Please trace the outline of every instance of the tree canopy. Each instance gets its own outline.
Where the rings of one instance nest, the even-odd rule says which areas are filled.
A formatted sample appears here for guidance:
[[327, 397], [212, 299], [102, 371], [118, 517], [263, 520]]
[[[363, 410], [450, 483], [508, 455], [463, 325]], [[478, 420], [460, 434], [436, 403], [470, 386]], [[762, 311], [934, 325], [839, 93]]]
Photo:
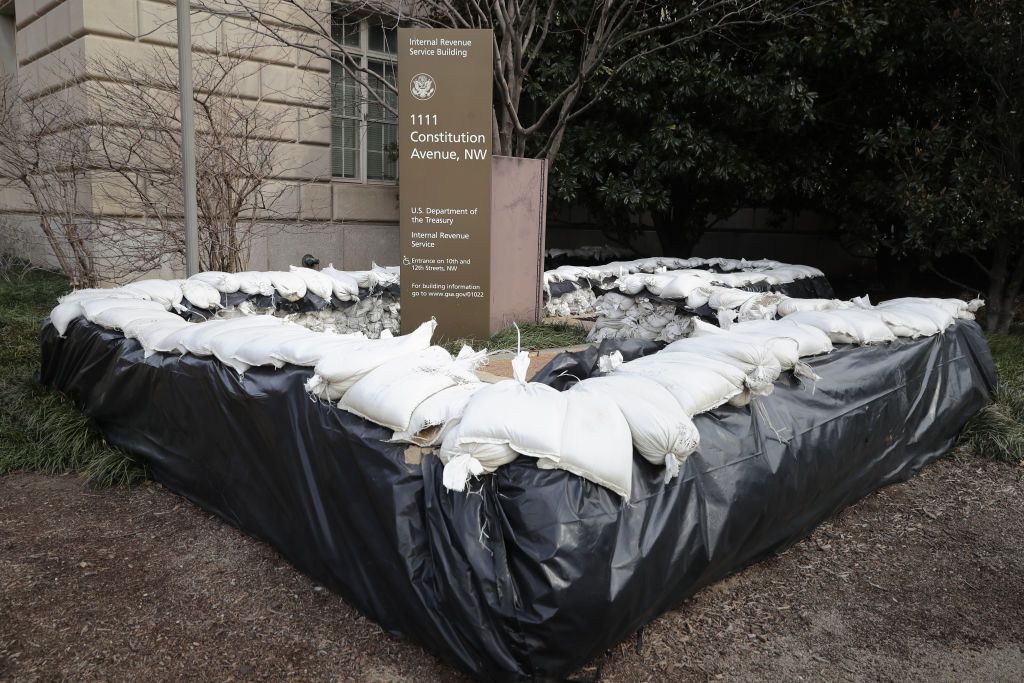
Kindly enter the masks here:
[[[553, 195], [563, 201], [586, 204], [618, 229], [628, 229], [643, 217], [655, 227], [666, 252], [684, 256], [712, 221], [746, 205], [815, 210], [835, 221], [845, 241], [865, 245], [877, 253], [904, 257], [969, 289], [988, 290], [990, 328], [1008, 330], [1024, 276], [1024, 180], [1020, 171], [1024, 149], [1024, 6], [1012, 0], [949, 0], [927, 4], [879, 0], [825, 3], [783, 22], [734, 25], [635, 59], [586, 116], [573, 122], [552, 175]], [[951, 260], [957, 264], [951, 276], [945, 272]]]

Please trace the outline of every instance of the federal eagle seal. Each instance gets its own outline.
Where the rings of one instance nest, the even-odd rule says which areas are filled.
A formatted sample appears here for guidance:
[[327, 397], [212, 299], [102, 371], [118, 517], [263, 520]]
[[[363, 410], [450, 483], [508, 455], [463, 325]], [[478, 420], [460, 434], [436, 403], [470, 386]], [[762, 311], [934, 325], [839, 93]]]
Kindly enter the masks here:
[[430, 99], [434, 94], [436, 89], [433, 77], [425, 73], [419, 73], [412, 78], [410, 85], [410, 90], [413, 97], [419, 100], [424, 101]]

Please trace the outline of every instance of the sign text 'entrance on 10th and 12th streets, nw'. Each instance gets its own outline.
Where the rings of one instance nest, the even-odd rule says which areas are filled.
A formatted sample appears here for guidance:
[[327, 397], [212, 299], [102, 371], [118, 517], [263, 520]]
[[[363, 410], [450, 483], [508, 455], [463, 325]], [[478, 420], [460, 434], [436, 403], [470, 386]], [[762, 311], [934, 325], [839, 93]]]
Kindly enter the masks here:
[[490, 285], [491, 132], [492, 86], [492, 31], [487, 29], [398, 29], [399, 158], [401, 258], [401, 312], [403, 333], [434, 317], [438, 322], [438, 338], [487, 338], [489, 331]]

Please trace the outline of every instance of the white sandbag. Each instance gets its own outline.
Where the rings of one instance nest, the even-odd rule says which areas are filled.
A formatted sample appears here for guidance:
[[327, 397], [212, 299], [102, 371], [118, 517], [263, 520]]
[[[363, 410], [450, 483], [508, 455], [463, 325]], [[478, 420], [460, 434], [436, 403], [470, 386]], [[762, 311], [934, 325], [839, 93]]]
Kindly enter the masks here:
[[890, 342], [895, 340], [896, 336], [875, 311], [867, 311], [856, 309], [837, 309], [832, 313], [845, 319], [854, 326], [857, 344], [873, 344]]
[[825, 274], [820, 270], [816, 268], [804, 265], [782, 264], [780, 266], [763, 271], [770, 277], [772, 284], [780, 284], [792, 282], [802, 279], [813, 277], [821, 277]]
[[769, 272], [736, 272], [734, 273], [723, 273], [715, 275], [715, 280], [727, 288], [739, 288], [762, 282], [772, 282]]
[[481, 382], [458, 384], [442, 390], [430, 396], [420, 403], [413, 411], [406, 430], [395, 432], [391, 441], [412, 443], [424, 447], [430, 447], [441, 443], [449, 431], [460, 420], [466, 404], [471, 396], [485, 385]]
[[286, 320], [270, 315], [258, 315], [252, 316], [212, 321], [194, 324], [190, 329], [182, 332], [178, 339], [178, 352], [203, 357], [213, 355], [212, 343], [218, 335], [228, 332], [242, 332], [251, 336], [262, 334], [265, 328], [276, 328], [286, 324]]
[[766, 270], [780, 267], [786, 265], [778, 261], [767, 259], [749, 260], [741, 259], [741, 269], [746, 270]]
[[291, 324], [263, 332], [257, 336], [250, 335], [248, 340], [236, 347], [231, 357], [233, 362], [250, 367], [269, 366], [280, 369], [286, 362], [271, 355], [287, 342], [305, 338], [319, 338], [316, 333], [300, 325]]
[[119, 309], [126, 308], [136, 312], [136, 316], [140, 317], [144, 312], [166, 311], [163, 303], [146, 299], [129, 299], [105, 298], [103, 299], [93, 299], [81, 301], [79, 305], [82, 310], [82, 315], [90, 322], [106, 327], [100, 320], [100, 315], [110, 309]]
[[357, 280], [350, 274], [346, 272], [337, 270], [329, 266], [321, 270], [321, 272], [331, 278], [334, 296], [341, 301], [356, 301], [359, 297], [359, 285]]
[[712, 287], [708, 300], [709, 307], [715, 310], [724, 309], [738, 309], [746, 302], [756, 294], [754, 293], [734, 288], [720, 287]]
[[162, 346], [162, 342], [174, 333], [192, 325], [179, 317], [175, 320], [166, 320], [151, 322], [132, 328], [133, 337], [139, 342], [143, 349], [146, 358], [158, 352], [171, 352], [172, 349]]
[[979, 298], [975, 298], [968, 302], [953, 298], [925, 298], [921, 299], [913, 298], [908, 298], [904, 299], [896, 299], [879, 304], [880, 306], [889, 304], [918, 302], [919, 301], [932, 304], [941, 307], [955, 317], [959, 319], [974, 320], [976, 312], [985, 305], [985, 301]]
[[590, 279], [594, 274], [591, 269], [583, 266], [566, 265], [550, 270], [544, 272], [545, 283], [549, 285], [556, 282], [579, 282]]
[[108, 308], [94, 316], [94, 322], [104, 328], [111, 330], [123, 330], [127, 326], [137, 321], [144, 320], [157, 321], [166, 316], [175, 314], [163, 310], [162, 306], [153, 302], [141, 302], [136, 303], [156, 304], [156, 308], [148, 308], [137, 305]]
[[360, 271], [344, 271], [356, 280], [357, 284], [360, 289], [371, 289], [376, 281], [376, 277], [372, 270], [362, 270]]
[[714, 257], [706, 260], [706, 264], [707, 266], [716, 268], [724, 273], [736, 270], [740, 267], [742, 262], [736, 259], [725, 258], [721, 257]]
[[137, 338], [145, 350], [146, 357], [156, 353], [180, 354], [178, 343], [179, 336], [185, 333], [197, 325], [206, 323], [186, 323], [186, 325], [174, 325], [158, 323], [154, 323], [153, 328], [145, 328], [137, 333]]
[[383, 288], [399, 283], [399, 275], [387, 269], [383, 269], [378, 266], [373, 269], [365, 271], [347, 271], [349, 275], [355, 278], [360, 288], [372, 290], [376, 288]]
[[160, 303], [166, 310], [182, 310], [181, 304], [183, 296], [181, 285], [182, 281], [176, 280], [146, 279], [124, 285], [121, 289], [126, 291], [139, 293], [142, 298]]
[[[943, 329], [934, 323], [931, 316], [923, 314], [919, 306], [905, 306], [882, 307], [862, 310], [875, 314], [886, 324], [895, 336], [907, 338], [916, 338], [938, 334]], [[952, 323], [952, 316], [947, 319]]]
[[834, 299], [810, 299], [792, 298], [786, 297], [777, 305], [777, 311], [779, 316], [784, 317], [802, 311], [812, 311], [833, 310], [840, 307], [841, 302]]
[[571, 396], [546, 385], [524, 381], [530, 358], [521, 352], [513, 362], [514, 379], [487, 385], [478, 390], [468, 402], [459, 424], [444, 441], [441, 454], [450, 461], [445, 466], [445, 485], [456, 490], [464, 488], [467, 476], [495, 468], [494, 458], [506, 453], [493, 447], [506, 446], [515, 452], [537, 458], [538, 466], [564, 469], [606, 487], [628, 499], [631, 490], [632, 450], [629, 427], [616, 405], [581, 392]]
[[315, 367], [315, 373], [306, 384], [306, 390], [316, 396], [333, 400], [341, 398], [354, 383], [371, 371], [389, 362], [430, 348], [430, 341], [437, 323], [432, 320], [422, 324], [410, 334], [388, 339], [369, 340], [356, 349], [347, 352], [335, 353], [324, 355]]
[[738, 368], [725, 362], [688, 353], [680, 353], [655, 354], [621, 364], [613, 371], [645, 376], [659, 383], [671, 393], [686, 415], [690, 417], [713, 409], [733, 400], [744, 393], [746, 374]]
[[691, 419], [686, 415], [667, 389], [649, 378], [626, 374], [614, 374], [609, 376], [588, 378], [574, 385], [569, 391], [591, 393], [605, 401], [613, 402], [623, 414], [628, 424], [633, 444], [639, 454], [654, 465], [666, 467], [666, 480], [678, 475], [679, 465], [699, 447], [699, 434]]
[[269, 353], [270, 358], [276, 360], [282, 364], [289, 364], [306, 367], [313, 367], [329, 354], [343, 350], [354, 350], [370, 342], [361, 334], [350, 335], [344, 334], [313, 333], [313, 336], [302, 336], [284, 341], [274, 350]]
[[131, 299], [141, 299], [145, 298], [142, 292], [127, 290], [123, 288], [89, 288], [83, 289], [75, 290], [58, 298], [58, 303], [68, 303], [81, 302], [87, 300], [112, 298]]
[[187, 280], [203, 282], [213, 287], [219, 292], [225, 294], [230, 294], [240, 291], [241, 283], [236, 274], [219, 271], [203, 271], [192, 276]]
[[438, 457], [444, 464], [442, 475], [442, 483], [449, 491], [464, 492], [470, 478], [495, 471], [499, 466], [512, 462], [520, 455], [505, 443], [470, 442], [466, 448], [459, 445], [461, 438], [462, 423], [460, 419], [455, 426], [444, 436]]
[[636, 295], [645, 289], [649, 278], [642, 274], [631, 274], [618, 279], [615, 286], [622, 292], [627, 295]]
[[136, 317], [134, 320], [126, 322], [121, 327], [122, 333], [126, 339], [137, 339], [141, 331], [149, 328], [154, 325], [168, 323], [175, 324], [179, 328], [189, 324], [185, 320], [175, 313], [166, 311], [153, 311], [147, 313], [141, 317]]
[[633, 272], [636, 272], [648, 274], [658, 271], [658, 269], [663, 268], [661, 261], [661, 257], [649, 257], [637, 259], [631, 262]]
[[556, 457], [538, 458], [537, 467], [562, 469], [609, 489], [625, 500], [630, 499], [632, 479], [632, 439], [629, 425], [617, 405], [598, 396], [585, 392], [562, 392], [565, 402], [562, 433]]
[[673, 274], [676, 276], [661, 290], [660, 296], [667, 299], [686, 299], [696, 288], [707, 286], [710, 279], [710, 274], [703, 275], [699, 275], [695, 272]]
[[220, 292], [212, 285], [204, 281], [196, 279], [190, 279], [184, 281], [181, 286], [183, 297], [197, 309], [206, 310], [210, 310], [221, 308], [221, 301]]
[[772, 320], [776, 318], [778, 304], [786, 297], [784, 295], [773, 292], [764, 292], [756, 294], [745, 301], [739, 308], [736, 321], [760, 320]]
[[333, 280], [330, 277], [320, 272], [309, 268], [290, 266], [290, 271], [302, 278], [306, 285], [306, 290], [325, 300], [330, 300], [334, 290]]
[[857, 332], [852, 322], [845, 318], [839, 316], [833, 311], [800, 311], [786, 316], [785, 321], [803, 324], [813, 327], [827, 334], [833, 344], [850, 344], [858, 342]]
[[[729, 333], [763, 339], [781, 337], [796, 340], [799, 358], [830, 353], [833, 349], [833, 344], [828, 334], [817, 328], [787, 318], [780, 321], [745, 321], [734, 324], [728, 331]], [[722, 333], [723, 331], [716, 327], [699, 321], [695, 321], [693, 336]], [[709, 328], [715, 331], [710, 333]]]
[[694, 288], [687, 296], [686, 301], [686, 306], [692, 310], [696, 310], [709, 303], [710, 296], [716, 287], [709, 285]]
[[425, 350], [400, 357], [380, 365], [353, 382], [339, 402], [340, 408], [397, 432], [407, 431], [415, 409], [424, 401], [436, 393], [459, 384], [480, 383], [472, 370], [486, 358], [486, 352], [475, 353], [466, 346], [456, 360], [442, 347], [432, 346]]
[[615, 292], [607, 292], [596, 299], [595, 309], [605, 315], [610, 315], [614, 313], [621, 313], [627, 310], [634, 305], [634, 298]]
[[307, 289], [304, 279], [297, 274], [283, 271], [271, 271], [266, 274], [270, 279], [277, 294], [287, 301], [292, 302], [298, 301], [304, 297]]
[[675, 341], [686, 336], [691, 328], [690, 318], [686, 318], [677, 316], [665, 326], [659, 334], [655, 341], [671, 342]]
[[239, 284], [239, 290], [248, 295], [271, 296], [275, 293], [274, 285], [268, 273], [256, 271], [245, 271], [236, 274]]
[[302, 327], [286, 321], [281, 324], [265, 330], [262, 326], [258, 329], [258, 334], [254, 334], [251, 327], [228, 326], [221, 332], [211, 335], [207, 343], [213, 356], [242, 375], [252, 367], [267, 364], [262, 362], [254, 363], [249, 363], [238, 357], [239, 350], [251, 344], [254, 338], [275, 337], [278, 341], [285, 335], [294, 335], [298, 332], [310, 333]]
[[648, 291], [656, 296], [661, 296], [665, 288], [676, 278], [676, 274], [672, 273], [655, 273], [642, 276], [644, 285]]
[[[966, 311], [968, 305], [964, 302], [954, 299], [949, 300], [937, 299], [932, 300], [922, 299], [898, 299], [879, 303], [873, 310], [878, 313], [894, 312], [902, 315], [927, 319], [933, 328], [925, 331], [923, 326], [917, 326], [922, 335], [929, 335], [941, 332], [953, 324], [961, 311]], [[901, 335], [897, 333], [897, 336], [911, 336]]]
[[400, 280], [401, 266], [383, 266], [379, 265], [375, 262], [371, 262], [371, 270], [377, 275], [379, 286], [388, 286], [394, 284], [399, 284]]
[[[724, 361], [739, 367], [746, 375], [745, 384], [754, 395], [766, 395], [771, 393], [775, 381], [781, 373], [783, 368], [779, 358], [768, 345], [731, 335], [682, 339], [667, 346], [661, 353], [670, 353], [687, 352]], [[793, 350], [795, 356], [795, 344]]]
[[59, 304], [50, 311], [50, 321], [58, 333], [59, 337], [64, 337], [67, 329], [72, 321], [82, 316], [83, 312], [79, 301], [67, 301]]
[[478, 391], [466, 405], [459, 430], [460, 436], [455, 444], [461, 452], [475, 457], [478, 446], [493, 444], [506, 444], [519, 453], [536, 457], [557, 457], [560, 444], [565, 404], [561, 392], [547, 385], [527, 382], [525, 377], [529, 364], [529, 355], [522, 351], [513, 361], [514, 379], [490, 384]]

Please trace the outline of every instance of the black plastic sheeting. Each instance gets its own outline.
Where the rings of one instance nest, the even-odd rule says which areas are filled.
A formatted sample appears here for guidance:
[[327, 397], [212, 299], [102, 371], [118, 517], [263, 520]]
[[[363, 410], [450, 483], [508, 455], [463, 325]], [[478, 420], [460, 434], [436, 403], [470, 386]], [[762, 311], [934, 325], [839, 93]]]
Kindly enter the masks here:
[[622, 340], [614, 339], [606, 339], [597, 344], [593, 344], [582, 350], [574, 352], [564, 352], [557, 355], [528, 381], [547, 384], [561, 391], [566, 390], [579, 381], [598, 374], [597, 369], [599, 358], [617, 351], [621, 354], [624, 361], [629, 361], [658, 352], [668, 344], [664, 342], [650, 341], [635, 339]]
[[947, 450], [969, 417], [989, 401], [997, 380], [986, 342], [976, 323], [961, 322], [940, 336], [876, 347], [846, 348], [809, 361], [822, 379], [814, 384], [796, 384], [788, 373], [778, 380], [775, 392], [745, 408], [725, 407], [696, 417], [702, 448], [683, 463], [679, 477], [665, 484], [664, 471], [635, 456], [632, 500], [624, 504], [615, 494], [564, 471], [539, 469], [525, 456], [474, 483], [473, 494], [448, 494], [441, 483], [441, 462], [428, 453], [419, 464], [407, 464], [404, 445], [385, 443], [391, 432], [331, 406], [311, 401], [301, 387], [311, 369], [251, 369], [243, 379], [215, 360], [157, 354], [145, 360], [137, 343], [78, 319], [62, 340], [49, 324], [42, 329], [42, 382], [70, 395], [101, 427], [111, 443], [141, 455], [158, 481], [247, 532], [272, 544], [300, 569], [337, 592], [391, 632], [411, 638], [453, 665], [480, 677], [503, 679], [564, 676], [706, 585], [807, 535], [817, 523], [883, 485], [906, 479]]

